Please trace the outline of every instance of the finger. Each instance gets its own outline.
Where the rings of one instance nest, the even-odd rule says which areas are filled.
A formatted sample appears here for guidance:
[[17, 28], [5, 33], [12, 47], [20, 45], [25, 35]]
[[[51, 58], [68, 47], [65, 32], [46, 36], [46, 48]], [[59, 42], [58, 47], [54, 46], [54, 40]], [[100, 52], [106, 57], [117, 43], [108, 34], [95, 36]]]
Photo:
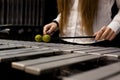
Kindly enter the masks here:
[[117, 34], [113, 33], [109, 40], [111, 41], [112, 40], [117, 36], [115, 35]]
[[110, 30], [107, 36], [106, 35], [106, 40], [109, 40], [114, 33], [115, 32], [111, 30], [111, 32]]
[[108, 33], [110, 36], [109, 32], [110, 34], [111, 30], [110, 28], [106, 28], [101, 37], [103, 39], [107, 39]]
[[99, 40], [102, 39], [102, 35], [104, 32], [104, 30], [101, 30], [97, 32], [96, 35], [95, 40]]
[[45, 25], [43, 29], [43, 34], [47, 34], [47, 33], [49, 29], [49, 24], [47, 25]]
[[48, 34], [52, 36], [54, 33], [55, 32], [50, 32], [52, 33]]
[[96, 35], [95, 40], [99, 40], [101, 37], [103, 32], [101, 31], [99, 31]]
[[96, 34], [95, 40], [96, 38], [96, 40], [100, 40], [103, 39], [102, 36], [106, 28], [106, 26], [102, 27]]
[[49, 34], [50, 34], [54, 33], [55, 29], [54, 25], [53, 27], [52, 25], [51, 28], [46, 32]]
[[96, 36], [98, 32], [97, 32], [92, 35], [95, 36]]

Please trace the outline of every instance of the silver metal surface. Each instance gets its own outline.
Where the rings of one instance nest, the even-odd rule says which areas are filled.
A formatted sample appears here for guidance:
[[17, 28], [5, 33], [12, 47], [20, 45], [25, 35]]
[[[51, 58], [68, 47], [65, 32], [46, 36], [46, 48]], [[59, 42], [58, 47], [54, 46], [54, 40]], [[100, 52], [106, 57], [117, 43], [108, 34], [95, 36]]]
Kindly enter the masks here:
[[[85, 72], [81, 74], [77, 74], [69, 77], [64, 77], [63, 80], [104, 80], [104, 78], [107, 78], [106, 77], [114, 75], [116, 73], [120, 72], [120, 62], [119, 62], [117, 63], [116, 63], [109, 65], [98, 68], [87, 72]], [[107, 79], [105, 79], [105, 80], [106, 80]]]

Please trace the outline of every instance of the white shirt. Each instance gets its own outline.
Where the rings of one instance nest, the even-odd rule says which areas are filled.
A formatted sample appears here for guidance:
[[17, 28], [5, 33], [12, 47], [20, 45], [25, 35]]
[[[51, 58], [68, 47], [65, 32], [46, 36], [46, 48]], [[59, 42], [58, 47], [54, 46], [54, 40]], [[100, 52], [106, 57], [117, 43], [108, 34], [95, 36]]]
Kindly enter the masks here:
[[[113, 5], [115, 0], [99, 0], [97, 16], [94, 20], [93, 29], [93, 31], [94, 33], [101, 29], [103, 26], [107, 26], [109, 27], [116, 32], [117, 35], [120, 31], [120, 10], [117, 14], [112, 21], [111, 16], [111, 9]], [[70, 14], [68, 18], [67, 28], [64, 29], [64, 33], [66, 34], [60, 36], [64, 37], [68, 37], [83, 36], [87, 36], [87, 34], [83, 31], [81, 30], [80, 19], [81, 21], [78, 11], [78, 1], [80, 0], [74, 0], [73, 3]], [[88, 43], [92, 43], [97, 42], [93, 39], [87, 38], [85, 40], [85, 38], [83, 39], [63, 39], [66, 41], [76, 43], [84, 44]], [[120, 8], [120, 0], [116, 0], [118, 8]], [[55, 20], [59, 22], [60, 18], [60, 13], [57, 18]]]

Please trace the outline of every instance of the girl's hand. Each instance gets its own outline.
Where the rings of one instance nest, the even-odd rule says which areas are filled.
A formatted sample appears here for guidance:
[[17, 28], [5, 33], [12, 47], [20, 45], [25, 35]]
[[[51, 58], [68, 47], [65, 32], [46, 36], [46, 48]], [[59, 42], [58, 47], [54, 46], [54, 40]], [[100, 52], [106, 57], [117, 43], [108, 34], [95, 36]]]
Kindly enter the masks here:
[[57, 24], [54, 22], [52, 22], [44, 26], [43, 31], [44, 36], [46, 34], [52, 35], [57, 29]]
[[95, 40], [107, 40], [111, 41], [112, 40], [116, 37], [116, 33], [110, 28], [106, 26], [104, 26], [104, 27], [99, 30], [99, 31], [94, 34], [95, 37], [96, 35]]

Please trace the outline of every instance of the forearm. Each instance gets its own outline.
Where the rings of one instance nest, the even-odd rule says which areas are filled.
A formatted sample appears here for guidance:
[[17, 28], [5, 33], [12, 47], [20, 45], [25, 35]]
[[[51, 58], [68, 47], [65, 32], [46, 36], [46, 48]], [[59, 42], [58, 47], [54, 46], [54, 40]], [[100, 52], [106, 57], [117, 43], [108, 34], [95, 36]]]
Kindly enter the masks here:
[[119, 10], [117, 14], [115, 16], [111, 22], [108, 26], [109, 27], [117, 34], [120, 32], [120, 0], [116, 0], [117, 6]]

